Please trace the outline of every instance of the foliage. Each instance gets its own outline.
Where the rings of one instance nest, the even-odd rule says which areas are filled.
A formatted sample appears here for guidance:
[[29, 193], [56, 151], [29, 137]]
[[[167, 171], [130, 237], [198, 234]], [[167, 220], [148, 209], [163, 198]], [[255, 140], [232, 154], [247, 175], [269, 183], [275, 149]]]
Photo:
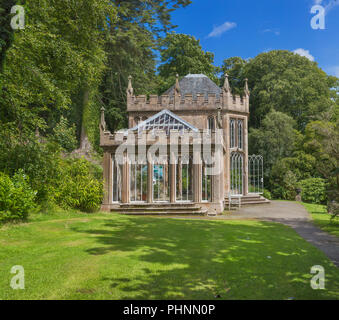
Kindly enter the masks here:
[[281, 162], [277, 162], [277, 164], [272, 168], [270, 180], [270, 189], [273, 199], [295, 200], [297, 193], [296, 191], [297, 187], [297, 178], [294, 173], [283, 166]]
[[[296, 120], [298, 130], [303, 131], [308, 122], [315, 120], [332, 107], [337, 97], [336, 92], [338, 92], [338, 79], [332, 76], [328, 76], [325, 72], [318, 67], [316, 62], [312, 62], [306, 58], [286, 50], [273, 50], [273, 51], [262, 53], [254, 58], [247, 61], [237, 58], [226, 59], [221, 69], [232, 75], [235, 79], [236, 90], [240, 89], [239, 84], [244, 78], [248, 78], [251, 93], [250, 106], [251, 113], [250, 122], [250, 126], [257, 128], [261, 126], [264, 118], [272, 109], [287, 114]], [[336, 87], [336, 90], [330, 90]]]
[[273, 199], [272, 198], [272, 195], [270, 191], [266, 189], [264, 189], [263, 196], [265, 198], [269, 200]]
[[213, 65], [214, 59], [214, 53], [203, 51], [199, 40], [192, 36], [184, 34], [178, 34], [174, 32], [168, 34], [161, 42], [161, 47], [160, 51], [161, 57], [161, 63], [158, 69], [160, 78], [159, 93], [161, 94], [170, 87], [174, 83], [176, 74], [184, 76], [190, 73], [204, 74], [214, 81], [218, 82], [217, 74], [218, 68]]
[[286, 157], [291, 156], [293, 151], [293, 146], [296, 139], [297, 133], [294, 129], [295, 121], [289, 116], [280, 112], [272, 110], [270, 113], [268, 113], [262, 123], [262, 126], [258, 129], [251, 129], [249, 133], [249, 150], [250, 154], [260, 154], [264, 157], [265, 165], [265, 178], [269, 177], [270, 170], [277, 160]]
[[7, 175], [1, 172], [0, 173], [0, 222], [10, 221], [17, 220], [23, 220], [27, 218], [29, 211], [35, 207], [35, 194], [37, 193], [32, 190], [29, 184], [27, 175], [23, 174], [23, 170], [19, 170], [12, 178], [12, 179]]
[[39, 203], [49, 201], [50, 197], [50, 186], [54, 184], [59, 175], [61, 159], [60, 154], [61, 149], [58, 144], [49, 141], [41, 142], [38, 137], [31, 133], [21, 134], [19, 129], [7, 125], [1, 130], [0, 128], [0, 148], [2, 151], [0, 154], [0, 170], [12, 176], [21, 168], [29, 177], [30, 184], [33, 189], [37, 191], [36, 201]]
[[101, 176], [101, 172], [99, 168], [84, 159], [68, 159], [64, 161], [62, 171], [62, 177], [53, 188], [53, 191], [55, 202], [65, 208], [72, 208], [87, 212], [91, 212], [99, 209], [102, 201], [103, 193], [103, 185], [99, 176]]
[[[25, 4], [26, 20], [25, 29], [16, 32], [13, 42], [6, 52], [4, 69], [0, 76], [0, 118], [3, 123], [13, 123], [21, 130], [27, 129], [33, 131], [37, 127], [48, 132], [56, 125], [62, 114], [67, 113], [72, 104], [73, 97], [87, 85], [95, 91], [99, 84], [104, 67], [105, 55], [103, 47], [103, 35], [106, 31], [107, 19], [114, 15], [114, 11], [108, 0], [51, 1], [43, 0], [39, 1], [27, 0]], [[84, 110], [80, 109], [81, 115]]]
[[[242, 95], [244, 90], [244, 81], [246, 77], [244, 73], [244, 68], [247, 62], [247, 61], [243, 59], [240, 57], [230, 57], [232, 58], [225, 59], [223, 62], [221, 69], [223, 75], [228, 74], [230, 86], [233, 94]], [[220, 81], [220, 86], [222, 86], [224, 82], [224, 78], [223, 76], [221, 83]]]
[[53, 135], [51, 136], [52, 140], [59, 144], [62, 147], [67, 151], [71, 151], [75, 149], [77, 147], [76, 130], [75, 125], [70, 126], [68, 120], [62, 116], [59, 123], [56, 126], [53, 130]]
[[100, 88], [100, 99], [106, 110], [105, 114], [108, 127], [112, 132], [127, 126], [126, 107], [126, 92], [128, 77], [130, 74], [133, 78], [133, 86], [135, 94], [152, 94], [156, 93], [159, 79], [156, 76], [156, 56], [155, 52], [159, 47], [159, 43], [164, 34], [173, 29], [173, 26], [170, 19], [173, 11], [181, 7], [185, 7], [192, 2], [189, 0], [168, 0], [149, 1], [137, 0], [131, 1], [119, 0], [110, 1], [114, 4], [117, 10], [117, 14], [114, 20], [110, 21], [109, 32], [105, 40], [105, 50], [107, 58], [106, 63], [106, 68]]
[[301, 188], [302, 192], [301, 197], [302, 195], [302, 201], [311, 203], [320, 204], [324, 204], [326, 201], [326, 189], [325, 180], [321, 178], [310, 178], [308, 179], [302, 180], [299, 184]]
[[0, 73], [2, 72], [5, 55], [6, 52], [10, 46], [13, 40], [13, 31], [10, 25], [11, 17], [10, 11], [11, 9], [17, 2], [13, 0], [0, 0]]

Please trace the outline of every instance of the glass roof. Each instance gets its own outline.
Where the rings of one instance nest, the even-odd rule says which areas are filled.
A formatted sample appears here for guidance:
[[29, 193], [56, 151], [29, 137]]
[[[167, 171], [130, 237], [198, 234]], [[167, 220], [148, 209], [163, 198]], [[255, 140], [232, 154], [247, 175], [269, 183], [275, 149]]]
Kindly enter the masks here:
[[172, 130], [183, 132], [184, 130], [189, 131], [193, 131], [197, 132], [199, 130], [187, 122], [166, 109], [157, 114], [142, 122], [141, 122], [136, 126], [129, 130], [141, 132], [145, 130], [164, 131], [168, 134]]

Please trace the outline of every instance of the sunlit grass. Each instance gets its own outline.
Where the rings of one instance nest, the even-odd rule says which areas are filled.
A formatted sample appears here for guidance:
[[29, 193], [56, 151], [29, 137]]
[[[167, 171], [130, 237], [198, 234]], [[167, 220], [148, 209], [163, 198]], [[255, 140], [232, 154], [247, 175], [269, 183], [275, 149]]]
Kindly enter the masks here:
[[[119, 215], [102, 213], [90, 215], [64, 211], [48, 215], [34, 216], [29, 223], [3, 226], [0, 231], [0, 299], [292, 299], [339, 299], [339, 269], [332, 264], [323, 253], [301, 238], [292, 229], [281, 224], [255, 221], [216, 221], [123, 216]], [[322, 265], [326, 271], [326, 290], [312, 290], [310, 284], [311, 275], [310, 270], [313, 265]], [[13, 265], [22, 265], [25, 270], [25, 290], [13, 290], [9, 284], [12, 276], [10, 270]]]
[[325, 231], [339, 237], [339, 217], [334, 219], [331, 219], [331, 215], [327, 213], [326, 206], [324, 205], [315, 204], [303, 203], [303, 204], [307, 210], [311, 215], [315, 224]]

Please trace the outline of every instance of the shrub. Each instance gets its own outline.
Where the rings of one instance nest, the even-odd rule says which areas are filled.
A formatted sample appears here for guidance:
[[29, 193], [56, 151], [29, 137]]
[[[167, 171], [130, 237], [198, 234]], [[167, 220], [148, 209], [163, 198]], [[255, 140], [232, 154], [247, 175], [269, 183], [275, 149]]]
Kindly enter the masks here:
[[101, 174], [101, 168], [84, 159], [68, 159], [63, 161], [63, 167], [62, 178], [56, 186], [54, 191], [56, 204], [57, 203], [65, 208], [72, 208], [87, 212], [92, 212], [99, 209], [102, 201], [103, 193], [103, 186], [102, 181], [99, 177]]
[[326, 203], [326, 189], [325, 180], [321, 178], [311, 178], [300, 181], [300, 186], [302, 190], [301, 197], [302, 197], [302, 201], [312, 203], [318, 204], [322, 204]]
[[13, 176], [12, 180], [7, 174], [0, 172], [0, 222], [15, 220], [23, 220], [27, 218], [29, 211], [36, 207], [34, 202], [36, 193], [31, 188], [28, 182], [28, 178], [21, 169]]
[[264, 188], [263, 197], [269, 200], [273, 199], [272, 198], [272, 196], [270, 192], [271, 191], [269, 191], [265, 189]]

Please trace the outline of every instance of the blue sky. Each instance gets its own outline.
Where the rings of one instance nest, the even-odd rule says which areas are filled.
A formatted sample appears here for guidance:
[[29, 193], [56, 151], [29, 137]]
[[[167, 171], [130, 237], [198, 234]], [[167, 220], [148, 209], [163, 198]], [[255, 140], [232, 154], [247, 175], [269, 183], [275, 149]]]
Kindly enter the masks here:
[[[177, 10], [173, 14], [172, 22], [177, 25], [176, 32], [190, 34], [199, 39], [204, 50], [213, 52], [215, 56], [215, 64], [220, 66], [225, 58], [239, 56], [245, 59], [254, 57], [262, 52], [277, 49], [284, 49], [292, 51], [299, 49], [298, 52], [317, 62], [322, 69], [328, 73], [339, 76], [339, 0], [192, 0], [192, 4], [185, 8]], [[322, 5], [325, 10], [325, 30], [314, 30], [311, 26], [311, 20], [316, 14], [311, 14], [311, 8], [315, 5]]]

